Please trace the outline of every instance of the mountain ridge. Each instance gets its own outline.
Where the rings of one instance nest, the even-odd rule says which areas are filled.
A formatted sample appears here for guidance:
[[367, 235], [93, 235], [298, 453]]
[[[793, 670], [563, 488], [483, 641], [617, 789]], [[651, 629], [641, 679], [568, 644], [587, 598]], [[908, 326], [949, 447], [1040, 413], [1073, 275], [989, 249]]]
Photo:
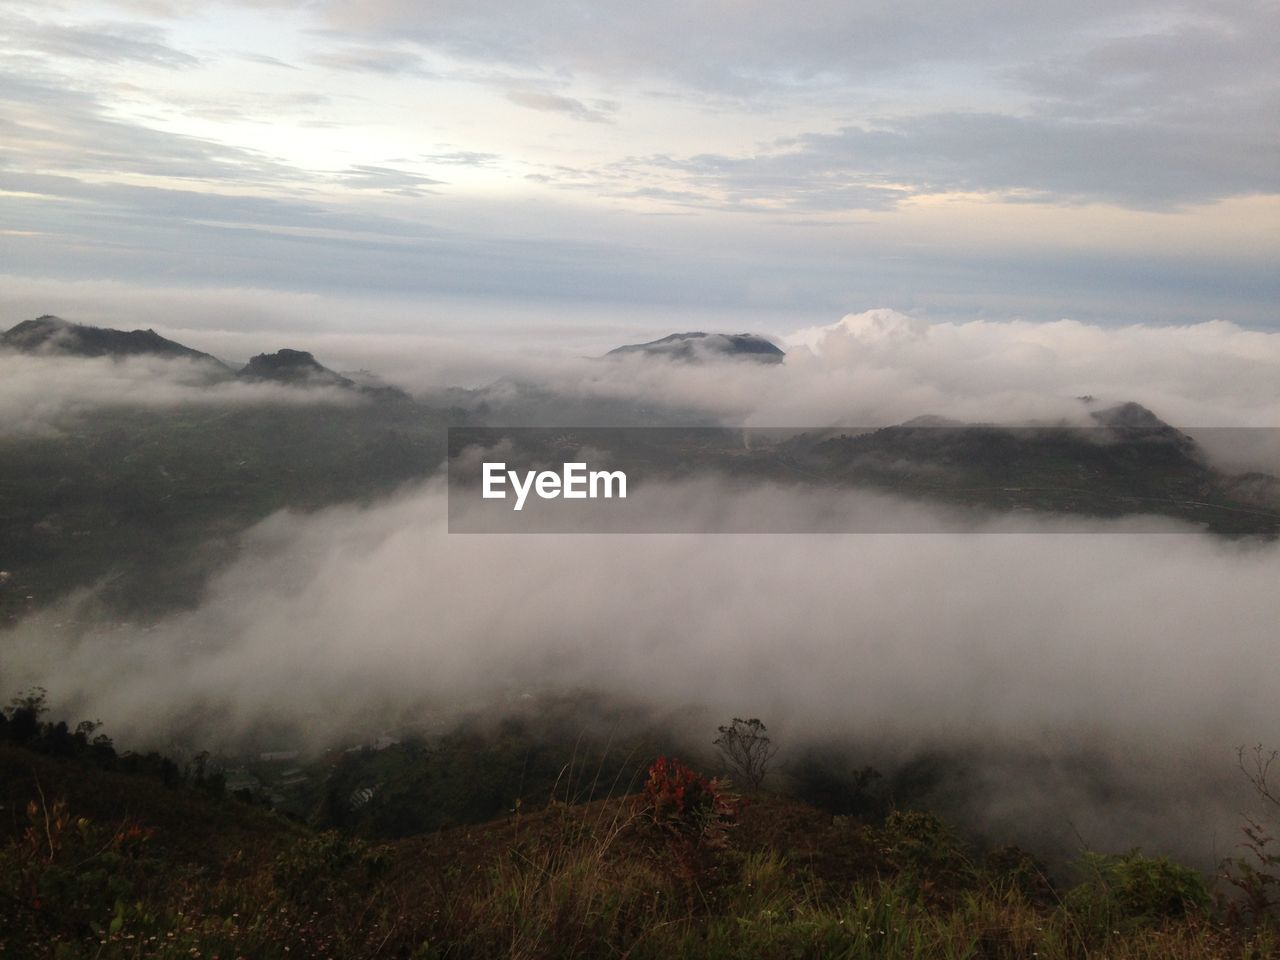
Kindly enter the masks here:
[[767, 339], [757, 334], [746, 333], [728, 334], [693, 331], [673, 334], [649, 342], [624, 345], [609, 351], [605, 356], [615, 358], [630, 355], [640, 355], [689, 362], [699, 362], [709, 359], [747, 359], [763, 363], [782, 363], [786, 353]]
[[206, 365], [220, 377], [262, 382], [266, 381], [301, 387], [338, 387], [380, 400], [408, 399], [408, 394], [396, 387], [379, 382], [373, 376], [363, 376], [357, 381], [320, 364], [311, 352], [285, 347], [274, 352], [257, 354], [239, 369], [211, 355], [162, 336], [151, 329], [124, 330], [76, 323], [51, 314], [46, 314], [21, 322], [0, 334], [0, 348], [32, 356], [60, 356], [89, 358], [110, 357], [114, 359], [151, 356], [167, 359], [186, 359]]
[[152, 329], [123, 330], [75, 323], [50, 314], [45, 314], [32, 320], [22, 321], [0, 335], [0, 347], [31, 355], [73, 356], [90, 358], [106, 356], [114, 357], [155, 356], [171, 359], [182, 358], [212, 364], [229, 374], [232, 369], [216, 357], [161, 336]]

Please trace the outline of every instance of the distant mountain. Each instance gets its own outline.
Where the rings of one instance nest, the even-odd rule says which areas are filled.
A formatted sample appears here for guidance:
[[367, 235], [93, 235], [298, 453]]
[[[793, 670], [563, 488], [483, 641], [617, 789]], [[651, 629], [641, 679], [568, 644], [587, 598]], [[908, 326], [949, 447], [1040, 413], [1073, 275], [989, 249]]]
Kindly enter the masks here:
[[238, 373], [239, 377], [249, 380], [266, 380], [295, 385], [318, 386], [337, 386], [354, 389], [356, 385], [353, 381], [321, 365], [310, 352], [285, 348], [273, 353], [255, 355]]
[[167, 358], [185, 358], [211, 364], [224, 371], [230, 372], [226, 365], [212, 356], [163, 337], [151, 329], [127, 331], [76, 324], [51, 315], [44, 315], [33, 320], [23, 321], [0, 335], [0, 347], [28, 354], [91, 357], [119, 357], [152, 356]]
[[52, 315], [45, 315], [32, 320], [23, 321], [0, 335], [0, 348], [31, 355], [116, 358], [151, 356], [169, 359], [188, 359], [208, 365], [210, 371], [222, 376], [235, 375], [245, 380], [270, 381], [297, 386], [332, 386], [352, 390], [376, 399], [409, 399], [407, 394], [363, 371], [353, 379], [321, 365], [311, 353], [287, 348], [255, 356], [238, 372], [211, 355], [166, 338], [149, 329], [128, 331], [77, 324]]
[[1119, 439], [1167, 443], [1199, 461], [1201, 456], [1193, 439], [1162, 420], [1146, 407], [1134, 402], [1128, 402], [1090, 413], [1091, 417], [1102, 427]]
[[1206, 485], [1217, 477], [1195, 442], [1137, 403], [1126, 403], [1090, 414], [1097, 427], [1038, 424], [1014, 426], [979, 423], [968, 424], [939, 417], [919, 417], [902, 424], [853, 435], [798, 437], [785, 446], [791, 456], [813, 468], [911, 486], [998, 490], [1003, 492], [1089, 490], [1119, 486], [1131, 494], [1151, 483], [1166, 484], [1173, 476], [1183, 483]]
[[675, 333], [655, 341], [639, 344], [625, 345], [610, 351], [606, 356], [615, 357], [637, 354], [690, 362], [729, 358], [751, 360], [764, 363], [781, 363], [785, 356], [785, 352], [765, 338], [752, 334], [725, 334], [698, 332]]
[[775, 448], [779, 463], [812, 479], [855, 485], [866, 485], [905, 494], [1002, 510], [1030, 510], [1074, 515], [1111, 516], [1151, 513], [1199, 523], [1215, 533], [1276, 535], [1280, 530], [1280, 479], [1259, 473], [1232, 475], [1216, 469], [1196, 442], [1141, 405], [1129, 402], [1090, 413], [1096, 426], [964, 424], [938, 417], [920, 417], [900, 425], [856, 433], [819, 432], [792, 437]]
[[52, 431], [0, 433], [0, 570], [0, 629], [80, 588], [94, 588], [93, 604], [113, 616], [150, 617], [197, 602], [208, 577], [236, 555], [239, 533], [279, 509], [310, 510], [344, 502], [366, 502], [431, 476], [444, 458], [447, 421], [443, 412], [409, 401], [282, 403], [269, 395], [260, 402], [219, 403], [222, 391], [210, 391], [208, 404], [118, 405], [80, 409]]
[[491, 446], [500, 439], [511, 442], [510, 462], [554, 465], [566, 449], [591, 449], [614, 469], [623, 469], [634, 483], [681, 480], [711, 474], [739, 481], [792, 483], [826, 489], [868, 489], [989, 515], [1033, 514], [1096, 518], [1164, 516], [1225, 536], [1280, 536], [1280, 479], [1260, 472], [1237, 475], [1218, 468], [1195, 441], [1137, 403], [1128, 403], [1100, 410], [1084, 423], [971, 424], [929, 415], [879, 429], [738, 429], [670, 424], [659, 430], [639, 432], [618, 426], [530, 429], [504, 434], [492, 427], [475, 441], [458, 430], [450, 439], [457, 450], [480, 440]]
[[332, 386], [353, 390], [377, 399], [407, 399], [407, 393], [379, 381], [370, 374], [361, 373], [359, 382], [323, 366], [309, 352], [285, 348], [273, 353], [254, 356], [236, 375], [244, 379], [254, 381], [270, 381], [298, 386]]

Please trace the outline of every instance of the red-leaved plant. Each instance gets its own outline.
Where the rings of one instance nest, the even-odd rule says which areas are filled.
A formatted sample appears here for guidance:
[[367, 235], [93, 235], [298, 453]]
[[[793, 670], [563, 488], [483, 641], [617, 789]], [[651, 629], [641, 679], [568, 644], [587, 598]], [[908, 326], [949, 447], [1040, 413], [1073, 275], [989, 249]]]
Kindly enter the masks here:
[[689, 884], [690, 896], [700, 874], [708, 865], [712, 852], [728, 846], [728, 829], [736, 824], [740, 807], [740, 799], [727, 791], [727, 783], [718, 779], [706, 779], [676, 758], [658, 757], [650, 769], [643, 796], [643, 812], [661, 832], [668, 852], [682, 878]]

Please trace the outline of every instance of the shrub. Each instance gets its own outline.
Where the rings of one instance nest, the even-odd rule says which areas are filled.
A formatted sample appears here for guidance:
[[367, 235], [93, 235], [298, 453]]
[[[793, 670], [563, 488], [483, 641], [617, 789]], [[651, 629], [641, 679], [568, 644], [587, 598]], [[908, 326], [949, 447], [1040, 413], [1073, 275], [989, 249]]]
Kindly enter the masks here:
[[1016, 846], [1006, 846], [988, 852], [983, 859], [983, 869], [999, 889], [1015, 891], [1029, 901], [1043, 904], [1053, 902], [1056, 896], [1047, 865], [1032, 854]]
[[647, 810], [654, 822], [672, 831], [700, 838], [710, 846], [722, 846], [725, 836], [724, 830], [736, 821], [739, 803], [737, 798], [728, 793], [722, 780], [703, 777], [677, 759], [661, 757], [650, 768], [644, 791]]
[[935, 892], [940, 886], [949, 888], [971, 879], [974, 871], [962, 842], [936, 814], [914, 810], [895, 810], [890, 813], [877, 834], [885, 855], [907, 881], [913, 881], [919, 893]]
[[650, 768], [643, 795], [643, 814], [661, 832], [666, 848], [680, 875], [692, 888], [708, 864], [710, 854], [728, 846], [728, 831], [738, 820], [740, 800], [728, 792], [723, 781], [703, 777], [677, 759], [660, 756]]
[[1164, 858], [1149, 858], [1134, 850], [1120, 857], [1087, 852], [1079, 863], [1087, 878], [1068, 894], [1063, 905], [1078, 919], [1097, 930], [1156, 925], [1168, 919], [1183, 918], [1203, 913], [1210, 907], [1211, 899], [1207, 883], [1198, 872]]
[[[1277, 905], [1276, 891], [1280, 889], [1280, 853], [1277, 849], [1277, 837], [1261, 817], [1247, 816], [1243, 828], [1245, 840], [1241, 845], [1248, 853], [1244, 856], [1229, 860], [1224, 865], [1224, 878], [1244, 895], [1242, 902], [1233, 905], [1233, 910], [1250, 915], [1257, 922], [1273, 913]], [[1280, 756], [1276, 751], [1267, 752], [1259, 745], [1247, 751], [1241, 746], [1237, 754], [1239, 767], [1252, 786], [1255, 793], [1273, 815], [1280, 806], [1280, 793], [1272, 784], [1271, 769]]]
[[93, 935], [100, 938], [119, 933], [126, 921], [151, 916], [139, 905], [163, 888], [157, 878], [163, 864], [149, 848], [153, 830], [129, 815], [115, 824], [100, 824], [72, 813], [64, 799], [46, 802], [42, 790], [39, 799], [27, 802], [22, 830], [0, 849], [0, 902], [9, 909], [0, 910], [0, 956], [8, 946], [24, 956], [22, 949], [31, 944]]
[[286, 896], [300, 904], [319, 907], [345, 896], [347, 890], [363, 887], [380, 874], [386, 865], [385, 852], [358, 839], [344, 836], [334, 831], [328, 831], [300, 839], [290, 848], [279, 855], [274, 862], [272, 873], [275, 884]]

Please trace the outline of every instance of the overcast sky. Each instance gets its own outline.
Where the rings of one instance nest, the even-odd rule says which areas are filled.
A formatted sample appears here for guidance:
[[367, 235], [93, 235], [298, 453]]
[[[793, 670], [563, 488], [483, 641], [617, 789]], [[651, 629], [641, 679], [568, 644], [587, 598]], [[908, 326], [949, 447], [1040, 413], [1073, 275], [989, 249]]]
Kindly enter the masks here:
[[742, 327], [785, 330], [882, 305], [934, 317], [1170, 323], [1222, 319], [1257, 328], [1280, 328], [1280, 74], [1274, 60], [1280, 5], [1272, 2], [817, 0], [802, 6], [766, 0], [494, 0], [360, 0], [200, 0], [0, 0], [0, 267], [10, 291], [52, 279], [170, 288], [305, 291], [348, 304], [385, 298], [489, 315], [497, 302], [542, 319], [559, 304], [583, 314], [652, 310], [657, 335], [703, 316], [742, 317]]

